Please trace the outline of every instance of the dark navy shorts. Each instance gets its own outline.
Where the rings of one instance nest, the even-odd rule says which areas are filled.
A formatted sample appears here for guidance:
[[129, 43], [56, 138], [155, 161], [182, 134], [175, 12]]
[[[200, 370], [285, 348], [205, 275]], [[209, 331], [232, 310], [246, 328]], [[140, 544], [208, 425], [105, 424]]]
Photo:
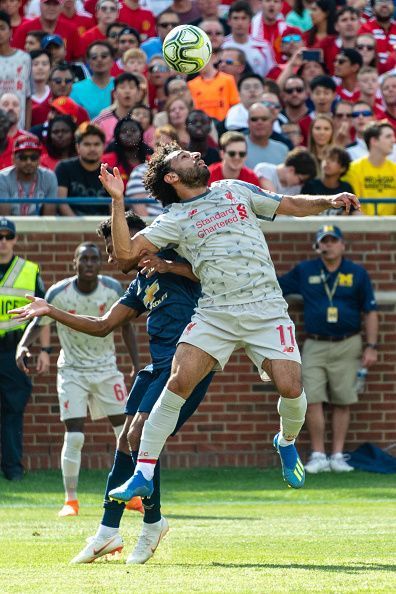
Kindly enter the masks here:
[[[171, 367], [155, 370], [150, 365], [138, 373], [129, 395], [126, 405], [125, 414], [133, 417], [137, 412], [142, 413], [150, 413], [153, 407], [163, 390], [170, 376]], [[201, 403], [215, 373], [211, 372], [198, 384], [181, 409], [176, 427], [172, 435], [174, 435], [193, 414]]]

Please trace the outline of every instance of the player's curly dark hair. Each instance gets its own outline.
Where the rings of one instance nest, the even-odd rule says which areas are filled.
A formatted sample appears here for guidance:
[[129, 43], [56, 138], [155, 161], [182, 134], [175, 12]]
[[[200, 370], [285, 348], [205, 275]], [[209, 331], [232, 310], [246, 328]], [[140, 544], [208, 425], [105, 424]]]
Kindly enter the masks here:
[[[128, 210], [125, 214], [126, 221], [129, 229], [135, 229], [139, 231], [145, 228], [146, 226], [145, 222], [137, 215], [131, 210]], [[97, 233], [101, 238], [106, 239], [110, 237], [112, 233], [111, 228], [111, 217], [101, 222], [97, 230]]]
[[172, 186], [164, 181], [164, 176], [171, 171], [171, 166], [170, 161], [165, 161], [166, 157], [173, 152], [177, 150], [181, 150], [181, 148], [175, 141], [158, 147], [149, 162], [147, 171], [144, 176], [144, 185], [149, 194], [161, 202], [164, 207], [165, 207], [171, 204], [180, 202], [180, 199]]

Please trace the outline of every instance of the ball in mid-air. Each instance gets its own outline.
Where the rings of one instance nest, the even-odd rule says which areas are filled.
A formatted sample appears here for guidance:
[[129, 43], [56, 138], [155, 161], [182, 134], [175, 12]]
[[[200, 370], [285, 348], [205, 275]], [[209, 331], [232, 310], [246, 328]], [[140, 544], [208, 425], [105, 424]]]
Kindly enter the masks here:
[[167, 64], [174, 70], [186, 74], [191, 74], [199, 72], [208, 63], [212, 53], [212, 48], [210, 40], [206, 33], [198, 27], [191, 25], [179, 25], [170, 31], [164, 40], [163, 45], [163, 54]]

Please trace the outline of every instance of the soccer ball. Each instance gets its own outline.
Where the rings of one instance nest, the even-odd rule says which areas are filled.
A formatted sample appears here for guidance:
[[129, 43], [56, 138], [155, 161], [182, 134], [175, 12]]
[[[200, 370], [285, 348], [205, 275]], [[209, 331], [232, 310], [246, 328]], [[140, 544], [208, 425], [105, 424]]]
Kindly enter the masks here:
[[199, 72], [208, 63], [212, 53], [212, 48], [210, 40], [206, 33], [198, 27], [191, 25], [179, 25], [170, 31], [164, 40], [163, 45], [163, 54], [167, 64], [174, 70], [186, 74], [191, 74]]

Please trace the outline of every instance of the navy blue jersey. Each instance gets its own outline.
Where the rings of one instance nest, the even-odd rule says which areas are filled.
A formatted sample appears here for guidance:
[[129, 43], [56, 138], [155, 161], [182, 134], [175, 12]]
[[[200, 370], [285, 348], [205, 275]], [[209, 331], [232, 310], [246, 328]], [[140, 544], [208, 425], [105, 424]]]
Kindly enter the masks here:
[[[182, 276], [170, 273], [162, 274], [157, 273], [149, 278], [139, 273], [118, 303], [136, 310], [141, 314], [148, 311], [147, 328], [150, 351], [154, 369], [169, 366], [175, 352], [177, 342], [185, 327], [190, 321], [198, 300], [201, 295], [201, 287], [198, 282], [194, 282]], [[179, 262], [187, 262], [172, 250], [164, 250], [157, 254], [161, 258]]]
[[[328, 272], [321, 259], [300, 262], [289, 272], [282, 276], [278, 280], [284, 295], [295, 294], [301, 294], [304, 301], [304, 325], [307, 333], [328, 336], [341, 336], [361, 331], [361, 312], [367, 313], [377, 309], [375, 298], [369, 275], [365, 269], [349, 260], [343, 259], [339, 268], [333, 272]], [[337, 278], [339, 274], [338, 284], [331, 304], [338, 309], [338, 322], [334, 323], [327, 322], [327, 309], [330, 305], [329, 299], [326, 293], [324, 284], [325, 280], [331, 289]]]

